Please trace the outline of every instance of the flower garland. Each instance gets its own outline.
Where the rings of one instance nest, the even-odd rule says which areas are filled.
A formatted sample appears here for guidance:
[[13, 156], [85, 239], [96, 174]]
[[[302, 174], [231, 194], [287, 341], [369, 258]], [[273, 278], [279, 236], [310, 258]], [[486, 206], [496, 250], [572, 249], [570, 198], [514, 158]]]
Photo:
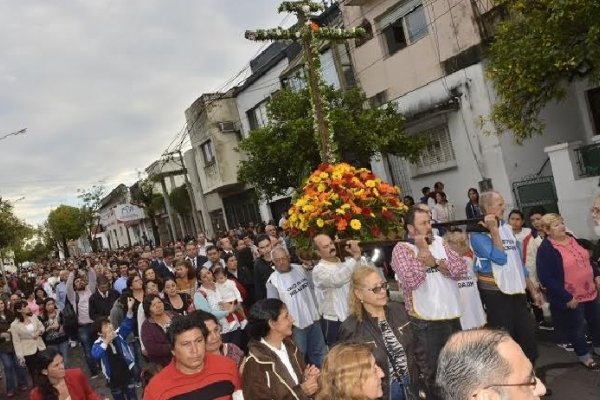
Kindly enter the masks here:
[[367, 240], [402, 237], [403, 233], [402, 215], [408, 211], [408, 207], [401, 202], [399, 189], [377, 178], [372, 172], [365, 168], [357, 169], [346, 163], [322, 164], [311, 174], [298, 197], [294, 201], [288, 212], [289, 216], [286, 226], [297, 247], [303, 249], [309, 249], [313, 237], [320, 233], [324, 233], [344, 239], [352, 239]]

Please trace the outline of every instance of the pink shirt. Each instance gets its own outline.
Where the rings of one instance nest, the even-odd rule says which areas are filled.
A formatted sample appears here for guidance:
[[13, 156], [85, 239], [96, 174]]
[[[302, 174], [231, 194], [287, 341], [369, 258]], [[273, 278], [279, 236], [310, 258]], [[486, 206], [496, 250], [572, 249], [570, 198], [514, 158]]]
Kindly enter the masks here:
[[590, 263], [588, 251], [580, 246], [573, 237], [568, 236], [568, 240], [563, 243], [559, 243], [553, 240], [550, 241], [554, 248], [560, 253], [563, 263], [565, 290], [571, 294], [579, 302], [588, 302], [594, 300], [597, 296], [597, 291], [594, 280], [593, 271]]

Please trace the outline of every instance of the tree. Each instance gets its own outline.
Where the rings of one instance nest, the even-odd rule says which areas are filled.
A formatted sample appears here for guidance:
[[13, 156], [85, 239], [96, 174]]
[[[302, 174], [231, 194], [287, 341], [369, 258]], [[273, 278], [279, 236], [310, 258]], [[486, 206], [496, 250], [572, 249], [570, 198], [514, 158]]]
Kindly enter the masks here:
[[[24, 240], [33, 234], [33, 229], [27, 224], [16, 216], [14, 212], [14, 208], [11, 202], [4, 200], [0, 196], [0, 265], [3, 251], [10, 249], [17, 252], [22, 248]], [[0, 273], [5, 274], [3, 269]]]
[[587, 78], [594, 82], [600, 81], [600, 2], [587, 0], [502, 0], [503, 6], [507, 7], [509, 18], [500, 24], [498, 31], [489, 50], [489, 62], [487, 74], [495, 83], [499, 99], [494, 106], [490, 117], [500, 132], [509, 130], [513, 132], [517, 143], [521, 143], [526, 139], [543, 132], [544, 125], [540, 118], [540, 112], [549, 102], [560, 100], [565, 96], [565, 87], [575, 80]]
[[[269, 198], [286, 193], [290, 187], [297, 187], [320, 163], [319, 147], [314, 134], [311, 105], [307, 89], [296, 90], [283, 89], [274, 96], [268, 106], [269, 125], [250, 132], [249, 137], [241, 142], [238, 149], [247, 155], [247, 159], [240, 163], [238, 169], [238, 179], [255, 187], [262, 197]], [[406, 157], [413, 161], [427, 142], [423, 138], [406, 134], [403, 128], [405, 120], [392, 103], [380, 108], [364, 108], [367, 98], [360, 90], [354, 89], [347, 91], [335, 90], [329, 87], [324, 89], [324, 95], [329, 111], [329, 118], [333, 129], [335, 142], [342, 160], [363, 166], [368, 166], [371, 159], [381, 153], [388, 153]]]
[[52, 236], [58, 241], [64, 253], [65, 257], [69, 257], [69, 252], [67, 244], [68, 240], [77, 240], [85, 231], [85, 227], [82, 220], [80, 208], [78, 208], [66, 205], [61, 205], [49, 213], [47, 221], [49, 230], [52, 232]]
[[157, 243], [159, 240], [159, 232], [155, 217], [165, 208], [162, 195], [154, 192], [154, 182], [152, 179], [139, 176], [139, 180], [130, 188], [131, 197], [133, 202], [144, 209], [146, 215], [150, 221], [154, 239]]
[[80, 209], [82, 222], [85, 228], [86, 234], [93, 251], [97, 252], [97, 242], [93, 240], [92, 235], [93, 229], [99, 225], [100, 219], [98, 213], [101, 207], [103, 198], [105, 197], [106, 189], [102, 183], [94, 185], [90, 188], [86, 190], [80, 189], [78, 191], [79, 193], [78, 197], [84, 202]]
[[187, 189], [185, 184], [172, 190], [169, 194], [169, 199], [173, 208], [176, 212], [182, 216], [188, 214], [191, 210], [191, 205]]

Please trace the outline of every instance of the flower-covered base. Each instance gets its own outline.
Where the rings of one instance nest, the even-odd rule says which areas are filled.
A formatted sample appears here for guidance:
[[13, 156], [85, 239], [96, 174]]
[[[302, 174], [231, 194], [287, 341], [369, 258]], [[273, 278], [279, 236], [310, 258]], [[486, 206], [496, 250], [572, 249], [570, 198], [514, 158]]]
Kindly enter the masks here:
[[408, 209], [400, 200], [400, 192], [398, 188], [382, 181], [369, 170], [364, 168], [358, 169], [346, 163], [322, 164], [310, 176], [289, 210], [289, 217], [286, 225], [297, 247], [307, 249], [311, 247], [312, 238], [321, 232], [340, 239], [373, 240], [400, 238], [404, 235], [402, 216]]

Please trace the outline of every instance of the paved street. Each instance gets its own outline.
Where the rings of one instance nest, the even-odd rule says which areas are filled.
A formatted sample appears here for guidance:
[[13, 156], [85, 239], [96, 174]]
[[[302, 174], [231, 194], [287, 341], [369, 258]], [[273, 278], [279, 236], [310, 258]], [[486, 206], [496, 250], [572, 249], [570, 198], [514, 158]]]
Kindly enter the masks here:
[[[555, 400], [597, 400], [600, 396], [600, 372], [592, 372], [587, 370], [579, 365], [573, 353], [569, 353], [555, 345], [552, 339], [552, 332], [539, 331], [538, 337], [539, 343], [540, 359], [538, 363], [537, 374], [553, 392], [552, 396], [547, 398]], [[91, 381], [94, 388], [104, 397], [111, 398], [108, 390], [106, 389], [104, 380], [100, 377]], [[72, 358], [77, 366], [83, 368], [82, 350], [78, 347], [74, 349], [70, 349]], [[22, 394], [16, 399], [28, 399], [27, 394]], [[5, 393], [2, 386], [0, 393]]]

